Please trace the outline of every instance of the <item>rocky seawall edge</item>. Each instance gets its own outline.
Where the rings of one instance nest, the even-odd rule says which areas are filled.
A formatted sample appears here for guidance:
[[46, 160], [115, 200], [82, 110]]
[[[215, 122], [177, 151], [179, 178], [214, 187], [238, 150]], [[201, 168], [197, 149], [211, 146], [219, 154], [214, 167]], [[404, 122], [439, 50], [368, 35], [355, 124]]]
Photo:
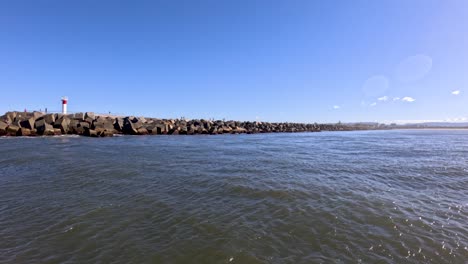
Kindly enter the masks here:
[[363, 130], [376, 129], [371, 126], [363, 125], [328, 124], [280, 123], [275, 123], [261, 122], [212, 120], [196, 119], [189, 120], [179, 119], [164, 119], [130, 116], [120, 117], [100, 115], [96, 115], [92, 112], [88, 112], [69, 114], [61, 114], [53, 113], [45, 114], [41, 112], [24, 112], [14, 111], [5, 113], [0, 119], [0, 136], [33, 136], [66, 135], [68, 134], [95, 137], [105, 137], [112, 136], [116, 134], [135, 135], [184, 135], [207, 134], [211, 135], [222, 134], [242, 134], [291, 132], [309, 132]]

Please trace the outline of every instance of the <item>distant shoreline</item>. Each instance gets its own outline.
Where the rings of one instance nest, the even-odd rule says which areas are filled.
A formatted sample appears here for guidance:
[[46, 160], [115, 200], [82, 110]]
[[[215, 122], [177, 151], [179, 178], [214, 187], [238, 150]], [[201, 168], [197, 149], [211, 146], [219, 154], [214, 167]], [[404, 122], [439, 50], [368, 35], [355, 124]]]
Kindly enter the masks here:
[[403, 127], [399, 128], [390, 128], [385, 130], [468, 130], [468, 127], [416, 127], [412, 128]]

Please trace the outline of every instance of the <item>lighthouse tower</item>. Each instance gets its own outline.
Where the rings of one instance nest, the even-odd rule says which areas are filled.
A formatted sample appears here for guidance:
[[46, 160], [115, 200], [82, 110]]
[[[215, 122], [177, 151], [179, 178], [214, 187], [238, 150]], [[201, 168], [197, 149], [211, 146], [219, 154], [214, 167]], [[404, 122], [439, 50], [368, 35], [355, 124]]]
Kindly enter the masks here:
[[68, 97], [65, 96], [61, 98], [62, 104], [62, 114], [67, 114], [67, 109]]

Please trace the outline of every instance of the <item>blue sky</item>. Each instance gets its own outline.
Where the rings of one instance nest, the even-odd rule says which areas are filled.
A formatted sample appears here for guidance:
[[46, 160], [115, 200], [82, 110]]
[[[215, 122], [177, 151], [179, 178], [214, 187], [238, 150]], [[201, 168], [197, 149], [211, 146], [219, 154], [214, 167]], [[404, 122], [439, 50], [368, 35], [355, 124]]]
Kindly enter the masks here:
[[88, 111], [160, 117], [221, 118], [240, 120], [323, 122], [434, 120], [465, 120], [468, 116], [468, 1], [395, 0], [387, 1], [242, 1], [74, 1], [0, 1], [0, 111], [34, 109], [60, 110], [60, 96], [69, 96], [69, 111]]

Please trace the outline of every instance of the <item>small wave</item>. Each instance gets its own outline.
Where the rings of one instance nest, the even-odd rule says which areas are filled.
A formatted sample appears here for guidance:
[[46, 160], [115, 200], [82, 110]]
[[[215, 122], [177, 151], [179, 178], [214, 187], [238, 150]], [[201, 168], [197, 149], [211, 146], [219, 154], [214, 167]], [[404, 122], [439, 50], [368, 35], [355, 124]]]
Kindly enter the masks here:
[[[465, 263], [467, 258], [468, 224], [468, 203], [466, 199], [468, 133], [460, 139], [460, 132], [371, 131], [365, 132], [314, 134], [298, 141], [299, 134], [272, 134], [232, 137], [185, 137], [161, 136], [136, 138], [131, 136], [126, 140], [111, 138], [103, 140], [73, 140], [79, 135], [60, 135], [47, 140], [27, 141], [13, 137], [0, 137], [0, 148], [5, 154], [0, 156], [0, 227], [0, 235], [4, 251], [0, 250], [0, 263], [53, 261], [66, 262], [72, 251], [74, 258], [68, 262], [105, 262], [111, 258], [123, 263], [158, 262], [197, 262], [268, 263], [353, 262], [426, 263]], [[45, 137], [25, 137], [32, 139]]]
[[72, 134], [68, 134], [66, 135], [62, 135], [46, 136], [42, 136], [40, 137], [45, 137], [60, 138], [78, 138], [83, 136]]
[[303, 191], [284, 189], [262, 189], [239, 185], [236, 185], [229, 188], [229, 193], [236, 195], [248, 196], [254, 198], [261, 198], [259, 199], [268, 198], [284, 200], [292, 200], [303, 197], [308, 195], [302, 192]]

